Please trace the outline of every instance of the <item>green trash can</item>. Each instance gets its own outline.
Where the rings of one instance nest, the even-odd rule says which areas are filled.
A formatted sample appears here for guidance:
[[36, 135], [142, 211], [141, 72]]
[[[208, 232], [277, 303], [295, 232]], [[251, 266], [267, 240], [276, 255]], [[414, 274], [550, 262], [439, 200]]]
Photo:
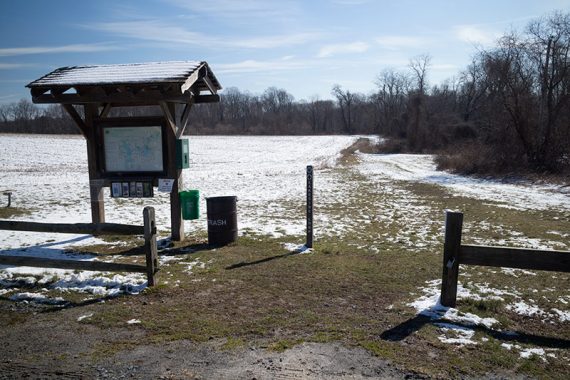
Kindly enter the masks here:
[[200, 214], [199, 207], [199, 190], [189, 190], [187, 191], [183, 191], [179, 193], [182, 211], [182, 216], [184, 220], [193, 220], [198, 219]]

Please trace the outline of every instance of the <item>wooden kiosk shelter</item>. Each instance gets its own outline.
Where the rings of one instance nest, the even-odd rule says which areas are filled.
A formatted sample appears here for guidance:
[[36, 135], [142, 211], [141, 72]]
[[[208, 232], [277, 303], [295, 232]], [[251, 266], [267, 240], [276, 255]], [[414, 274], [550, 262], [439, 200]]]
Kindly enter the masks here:
[[[188, 123], [190, 110], [193, 104], [218, 102], [221, 86], [206, 62], [194, 61], [177, 61], [130, 64], [62, 67], [30, 83], [26, 87], [30, 88], [33, 102], [41, 104], [61, 104], [74, 121], [87, 141], [87, 150], [92, 218], [93, 223], [105, 223], [104, 188], [117, 184], [140, 183], [152, 187], [158, 186], [159, 179], [174, 179], [170, 195], [172, 240], [180, 241], [184, 235], [179, 194], [182, 183], [182, 170], [177, 161], [177, 141], [183, 134]], [[124, 133], [129, 130], [138, 133], [136, 137], [141, 141], [154, 137], [160, 139], [149, 146], [156, 148], [153, 152], [148, 152], [153, 159], [147, 161], [133, 153], [133, 161], [129, 165], [112, 161], [116, 158], [109, 149], [121, 149], [115, 140], [112, 147], [106, 136], [121, 135], [126, 138]], [[131, 117], [113, 118], [108, 116], [113, 107], [154, 106], [160, 107], [163, 116], [153, 117]], [[148, 138], [139, 132], [149, 132]]]

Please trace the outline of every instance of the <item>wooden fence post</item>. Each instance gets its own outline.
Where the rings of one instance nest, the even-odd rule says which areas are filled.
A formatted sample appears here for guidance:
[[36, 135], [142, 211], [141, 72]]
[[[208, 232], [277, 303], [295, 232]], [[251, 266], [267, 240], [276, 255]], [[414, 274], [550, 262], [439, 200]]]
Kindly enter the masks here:
[[158, 260], [157, 247], [155, 215], [155, 211], [153, 207], [148, 206], [143, 209], [144, 227], [145, 248], [148, 286], [155, 286], [157, 283], [156, 273], [158, 269]]
[[307, 233], [306, 244], [306, 248], [313, 248], [313, 166], [309, 165], [307, 168], [307, 195], [306, 224]]
[[443, 306], [450, 307], [456, 307], [458, 275], [459, 271], [459, 260], [458, 256], [460, 252], [463, 217], [463, 213], [460, 212], [446, 211], [445, 236], [443, 259], [442, 284], [440, 301]]

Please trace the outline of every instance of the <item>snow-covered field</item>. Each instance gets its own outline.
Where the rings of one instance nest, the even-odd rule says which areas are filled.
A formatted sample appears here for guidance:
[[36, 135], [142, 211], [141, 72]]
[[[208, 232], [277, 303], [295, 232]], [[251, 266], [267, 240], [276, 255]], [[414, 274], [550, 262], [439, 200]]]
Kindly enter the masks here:
[[[301, 233], [304, 227], [304, 215], [295, 215], [288, 209], [300, 206], [304, 198], [306, 165], [313, 165], [320, 175], [315, 178], [315, 187], [321, 189], [322, 195], [335, 188], [335, 182], [327, 176], [328, 168], [335, 166], [341, 150], [351, 145], [357, 137], [343, 136], [301, 137], [207, 137], [199, 136], [190, 138], [190, 168], [183, 171], [185, 189], [199, 189], [201, 196], [201, 219], [196, 222], [186, 222], [187, 232], [196, 229], [205, 229], [205, 198], [220, 195], [236, 195], [238, 199], [239, 228], [278, 235], [280, 230], [288, 234]], [[34, 213], [24, 219], [50, 222], [90, 222], [89, 196], [85, 141], [78, 137], [15, 135], [2, 135], [0, 150], [0, 191], [12, 190], [14, 207], [34, 208]], [[157, 223], [159, 230], [166, 231], [170, 225], [168, 194], [155, 192], [155, 197], [143, 199], [116, 199], [106, 196], [106, 221], [141, 224], [143, 206], [150, 205], [157, 209]], [[13, 247], [18, 247], [23, 242], [42, 242], [41, 233], [23, 239], [10, 239]], [[318, 201], [328, 201], [321, 197]]]
[[495, 202], [497, 206], [524, 210], [533, 209], [545, 209], [570, 210], [570, 188], [550, 185], [510, 184], [492, 180], [466, 177], [436, 170], [436, 166], [431, 155], [414, 155], [408, 154], [378, 155], [360, 154], [361, 161], [360, 171], [367, 176], [381, 180], [397, 180], [411, 182], [421, 182], [439, 185], [447, 188], [452, 194], [459, 195]]
[[[275, 236], [290, 236], [292, 243], [286, 246], [299, 247], [304, 231], [305, 169], [308, 164], [315, 166], [315, 236], [358, 236], [362, 225], [378, 221], [387, 225], [398, 219], [400, 226], [395, 234], [380, 231], [370, 240], [400, 243], [401, 247], [431, 250], [441, 241], [441, 220], [433, 220], [433, 208], [399, 184], [420, 182], [442, 186], [452, 195], [478, 199], [500, 208], [523, 210], [554, 210], [566, 212], [570, 210], [570, 195], [567, 189], [551, 185], [507, 184], [489, 180], [468, 178], [436, 171], [431, 155], [373, 155], [359, 153], [357, 162], [348, 175], [336, 168], [341, 151], [357, 140], [356, 136], [273, 137], [245, 137], [201, 136], [190, 138], [190, 168], [184, 171], [185, 188], [201, 190], [201, 219], [185, 222], [187, 234], [206, 229], [205, 197], [235, 194], [238, 198], [238, 216], [240, 233], [247, 231]], [[79, 137], [20, 135], [0, 135], [0, 192], [12, 190], [14, 207], [34, 210], [31, 214], [18, 218], [24, 220], [73, 223], [90, 221], [90, 208], [85, 141]], [[112, 275], [101, 273], [0, 266], [0, 296], [19, 286], [49, 284], [51, 290], [84, 292], [89, 297], [138, 292], [146, 286], [145, 276], [137, 274]], [[102, 243], [99, 239], [87, 236], [0, 231], [0, 255], [17, 253], [32, 256], [70, 258], [63, 250], [71, 245]], [[441, 322], [441, 341], [456, 344], [472, 344], [474, 332], [463, 325], [470, 324], [493, 325], [496, 321], [441, 308], [437, 303], [438, 285], [437, 281], [428, 283], [422, 290], [420, 298], [409, 304], [423, 314], [433, 318], [459, 322], [461, 326]], [[156, 209], [159, 233], [163, 238], [169, 235], [169, 194], [156, 192], [154, 198], [140, 199], [113, 199], [106, 195], [106, 218], [108, 222], [142, 224], [142, 209], [149, 204]], [[531, 313], [562, 322], [570, 320], [570, 312], [553, 308], [549, 310], [536, 309], [512, 290], [516, 302], [509, 306], [513, 311], [523, 315]], [[384, 200], [382, 204], [372, 204], [368, 210], [350, 206], [347, 212], [339, 212], [338, 207], [364, 189]], [[507, 290], [482, 289], [483, 284], [474, 284], [460, 288], [460, 297], [502, 297]], [[22, 291], [11, 295], [11, 299], [51, 304], [65, 301], [42, 294]], [[538, 248], [548, 246], [548, 242], [531, 240], [515, 233], [516, 241]], [[367, 179], [365, 184], [354, 183], [355, 172]], [[563, 240], [570, 236], [567, 231], [551, 231]], [[188, 273], [192, 273], [192, 266], [204, 267], [209, 263], [196, 262], [189, 266]], [[162, 257], [161, 264], [168, 265], [176, 259]], [[504, 269], [506, 275], [518, 276], [521, 272]], [[73, 259], [92, 260], [94, 257], [73, 255]], [[570, 302], [569, 294], [561, 297], [564, 305]], [[378, 251], [374, 245], [363, 247], [355, 247]], [[556, 247], [567, 248], [559, 239]], [[0, 208], [5, 204], [5, 197], [0, 199]]]
[[[187, 234], [206, 229], [206, 197], [222, 195], [236, 195], [238, 199], [239, 232], [250, 231], [278, 236], [303, 233], [305, 224], [303, 206], [305, 192], [306, 165], [313, 165], [319, 174], [315, 179], [315, 187], [321, 189], [318, 202], [327, 202], [327, 197], [336, 187], [334, 177], [329, 175], [330, 169], [335, 166], [341, 150], [351, 145], [358, 137], [342, 136], [302, 137], [199, 137], [190, 138], [190, 168], [184, 171], [185, 189], [199, 189], [201, 194], [201, 218], [197, 221], [185, 221]], [[90, 222], [90, 208], [85, 141], [80, 137], [28, 135], [0, 135], [0, 192], [12, 190], [12, 206], [33, 210], [32, 214], [21, 216], [22, 220], [65, 223]], [[137, 291], [144, 282], [144, 276], [137, 274], [114, 277], [117, 281], [108, 281], [107, 277], [95, 272], [84, 272], [82, 281], [70, 271], [21, 267], [4, 267], [0, 274], [0, 284], [11, 285], [28, 281], [47, 282], [54, 276], [68, 283], [70, 289], [101, 295], [105, 286], [108, 294], [115, 294], [119, 289]], [[71, 258], [62, 250], [70, 245], [87, 245], [103, 242], [89, 236], [0, 231], [0, 254], [20, 254], [40, 257]], [[159, 234], [166, 238], [170, 233], [169, 194], [156, 192], [154, 198], [136, 199], [118, 199], [105, 197], [106, 222], [142, 224], [142, 209], [148, 205], [155, 207]], [[93, 257], [74, 255], [73, 259], [93, 260]]]

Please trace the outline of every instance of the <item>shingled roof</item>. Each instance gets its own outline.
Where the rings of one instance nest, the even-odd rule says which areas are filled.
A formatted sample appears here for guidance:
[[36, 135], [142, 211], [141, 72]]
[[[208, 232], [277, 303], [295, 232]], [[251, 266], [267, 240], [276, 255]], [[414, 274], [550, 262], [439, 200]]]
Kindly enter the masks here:
[[[206, 91], [214, 96], [222, 87], [206, 62], [202, 61], [174, 61], [170, 62], [157, 62], [110, 65], [76, 66], [59, 68], [25, 86], [31, 89], [34, 103], [86, 103], [102, 101], [111, 101], [115, 98], [125, 101], [138, 101], [140, 97], [172, 101], [174, 97], [184, 101], [190, 96], [199, 96], [202, 91]], [[161, 93], [165, 99], [160, 99], [159, 94], [152, 91]]]

